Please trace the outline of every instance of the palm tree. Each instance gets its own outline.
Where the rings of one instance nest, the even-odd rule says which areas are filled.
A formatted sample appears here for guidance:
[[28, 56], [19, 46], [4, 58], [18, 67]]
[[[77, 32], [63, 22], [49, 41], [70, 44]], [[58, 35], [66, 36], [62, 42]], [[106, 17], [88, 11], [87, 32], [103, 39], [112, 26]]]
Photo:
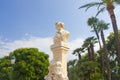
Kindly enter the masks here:
[[83, 48], [88, 50], [88, 57], [90, 60], [94, 60], [94, 44], [98, 42], [97, 39], [92, 36], [93, 37], [89, 37], [85, 40], [83, 45], [82, 46]]
[[116, 18], [114, 12], [114, 7], [115, 9], [114, 5], [115, 3], [120, 4], [120, 0], [102, 0], [99, 2], [94, 2], [86, 4], [80, 7], [81, 8], [86, 8], [87, 11], [90, 7], [98, 6], [97, 7], [98, 13], [96, 15], [100, 14], [99, 13], [104, 11], [105, 9], [106, 8], [110, 16], [111, 20], [114, 33], [116, 43], [116, 47], [118, 60], [119, 66], [120, 64], [120, 43], [118, 33], [118, 29], [116, 21]]
[[[96, 17], [93, 17], [89, 18], [87, 22], [88, 26], [90, 26], [92, 28], [92, 32], [95, 32], [96, 36], [97, 37], [100, 49], [102, 49], [100, 40], [99, 36], [98, 27], [97, 25], [99, 21]], [[101, 72], [104, 76], [104, 66], [103, 55], [104, 54], [100, 53], [100, 65], [101, 63], [100, 70]], [[89, 49], [88, 48], [88, 50], [89, 50]]]
[[111, 75], [110, 64], [108, 56], [108, 50], [106, 44], [103, 30], [107, 30], [108, 29], [108, 25], [110, 24], [108, 24], [103, 21], [99, 21], [97, 27], [98, 25], [98, 32], [102, 33], [101, 34], [101, 38], [103, 43], [103, 47], [105, 54], [105, 60], [107, 68], [107, 75], [109, 80], [111, 80]]
[[98, 19], [94, 17], [90, 17], [92, 18], [89, 18], [87, 22], [88, 26], [89, 26], [93, 29], [92, 32], [95, 32], [97, 38], [99, 43], [100, 48], [101, 50], [101, 44], [98, 32], [97, 26], [96, 26], [98, 22]]
[[[95, 39], [93, 35], [92, 37], [89, 37], [86, 39], [85, 40], [82, 46], [82, 47], [88, 51], [88, 59], [93, 62], [95, 62], [95, 57], [94, 53], [95, 55], [94, 48], [94, 44], [98, 42], [96, 37]], [[90, 75], [91, 73], [92, 75], [95, 71], [95, 69], [94, 68], [90, 68], [92, 69], [88, 70], [87, 74], [84, 75], [87, 76], [88, 76], [86, 80], [91, 80]]]
[[74, 55], [78, 55], [79, 62], [81, 59], [81, 52], [82, 54], [84, 52], [84, 48], [78, 48], [74, 50], [72, 54]]

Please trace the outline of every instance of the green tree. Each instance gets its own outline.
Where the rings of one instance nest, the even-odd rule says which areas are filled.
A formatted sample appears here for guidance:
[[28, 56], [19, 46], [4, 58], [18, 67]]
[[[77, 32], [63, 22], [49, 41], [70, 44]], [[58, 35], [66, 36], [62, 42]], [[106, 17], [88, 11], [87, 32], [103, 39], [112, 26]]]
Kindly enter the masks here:
[[81, 60], [81, 54], [84, 52], [84, 48], [78, 48], [74, 50], [72, 54], [74, 55], [78, 55], [78, 59]]
[[75, 65], [78, 63], [77, 59], [73, 60], [72, 60], [67, 63], [68, 70], [68, 74], [69, 80], [81, 80], [78, 74], [79, 74], [79, 71], [77, 66]]
[[96, 17], [93, 17], [89, 18], [87, 22], [88, 26], [90, 26], [92, 30], [90, 31], [95, 32], [97, 38], [99, 43], [100, 48], [101, 48], [101, 44], [99, 34], [97, 25], [98, 23], [98, 19]]
[[[90, 28], [93, 28], [93, 30], [95, 33], [99, 42], [100, 48], [101, 49], [102, 49], [99, 37], [99, 33], [101, 33], [101, 40], [102, 38], [104, 52], [100, 54], [101, 60], [101, 70], [103, 71], [101, 71], [104, 76], [104, 71], [103, 73], [104, 69], [104, 62], [103, 64], [104, 60], [103, 62], [103, 55], [104, 56], [105, 55], [105, 61], [107, 65], [107, 76], [109, 77], [106, 77], [110, 79], [108, 80], [111, 80], [111, 73], [109, 61], [108, 56], [108, 50], [106, 46], [105, 37], [104, 39], [104, 34], [103, 30], [109, 29], [108, 28], [108, 24], [101, 20], [101, 21], [95, 17], [91, 17], [93, 18], [89, 18], [88, 21], [88, 25], [92, 27]], [[104, 54], [103, 53], [104, 53], [106, 54], [102, 55]], [[101, 52], [102, 52], [102, 51], [101, 50]]]
[[84, 56], [83, 54], [80, 61], [74, 60], [68, 62], [68, 76], [70, 80], [100, 80], [98, 79], [103, 80], [104, 80], [103, 77], [100, 72], [99, 67], [99, 63], [97, 62], [98, 58], [99, 57], [95, 56], [96, 60], [97, 61], [90, 61], [88, 58], [88, 54], [84, 54]]
[[[13, 56], [13, 54], [16, 58], [16, 61], [13, 67], [13, 77], [12, 75], [13, 80], [44, 80], [44, 76], [47, 75], [48, 71], [49, 62], [48, 60], [49, 56], [43, 52], [39, 52], [37, 48], [20, 48], [22, 49], [18, 49], [10, 53], [10, 56], [9, 55], [7, 59], [5, 58], [1, 58], [9, 62], [6, 63], [9, 64], [10, 64], [10, 57]], [[4, 61], [2, 62], [1, 61], [0, 67], [2, 63], [3, 66], [4, 65], [0, 70], [5, 70], [4, 69], [4, 68], [7, 69], [10, 67], [11, 69], [11, 66], [10, 65], [6, 65]], [[3, 75], [11, 75], [10, 74], [10, 68], [9, 71], [8, 71], [5, 73], [3, 73], [3, 71], [2, 72], [0, 71], [1, 74]], [[3, 79], [5, 80], [10, 80], [8, 79], [7, 78], [7, 76], [6, 77], [6, 78], [3, 77], [1, 77], [1, 80]]]
[[9, 80], [9, 78], [10, 72], [12, 68], [10, 66], [10, 57], [7, 56], [3, 58], [0, 58], [0, 80]]
[[[101, 42], [100, 43], [100, 38], [98, 29], [98, 25], [97, 27], [99, 21], [98, 18], [94, 17], [90, 17], [92, 18], [89, 18], [87, 22], [88, 26], [90, 26], [92, 30], [92, 32], [94, 32], [98, 40], [99, 45], [100, 49], [102, 49]], [[99, 53], [100, 57], [100, 61], [101, 65], [100, 67], [102, 67], [100, 69], [102, 74], [104, 75], [104, 64], [103, 57], [103, 53]]]
[[120, 4], [120, 1], [118, 0], [102, 0], [98, 2], [92, 2], [84, 5], [79, 8], [86, 8], [87, 11], [88, 9], [95, 6], [96, 7], [97, 6], [98, 13], [96, 14], [100, 14], [99, 13], [104, 11], [105, 9], [106, 8], [110, 16], [110, 18], [111, 20], [114, 33], [116, 45], [117, 55], [117, 57], [119, 65], [120, 65], [120, 43], [118, 33], [118, 29], [116, 19], [114, 12], [114, 10], [115, 6], [114, 8], [115, 3]]
[[99, 20], [97, 27], [98, 25], [98, 32], [102, 33], [101, 34], [101, 37], [103, 45], [103, 49], [105, 54], [105, 60], [107, 68], [107, 76], [108, 80], [111, 80], [111, 73], [110, 64], [108, 56], [109, 52], [108, 54], [108, 49], [107, 48], [105, 39], [103, 30], [107, 30], [108, 29], [108, 25], [110, 24], [108, 24], [101, 20], [100, 22]]
[[[111, 72], [112, 76], [112, 80], [119, 80], [120, 78], [119, 69], [120, 71], [120, 66], [118, 65], [117, 58], [117, 52], [115, 48], [116, 47], [115, 44], [116, 46], [115, 41], [114, 33], [110, 33], [110, 34], [107, 39], [107, 48], [109, 53], [110, 59], [110, 64], [111, 66], [110, 65], [111, 69], [112, 74]], [[119, 38], [120, 36], [120, 30], [119, 32]]]
[[82, 47], [88, 51], [88, 57], [90, 60], [94, 60], [94, 52], [95, 54], [94, 49], [94, 44], [98, 42], [97, 39], [92, 36], [93, 37], [89, 37], [86, 39], [85, 40], [82, 46]]

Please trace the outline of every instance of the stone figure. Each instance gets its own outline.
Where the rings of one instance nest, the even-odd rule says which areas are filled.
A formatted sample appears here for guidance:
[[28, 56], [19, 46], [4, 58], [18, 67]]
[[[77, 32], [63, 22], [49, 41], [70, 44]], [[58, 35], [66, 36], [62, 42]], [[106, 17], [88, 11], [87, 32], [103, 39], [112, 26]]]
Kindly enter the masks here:
[[65, 30], [64, 29], [64, 23], [60, 22], [58, 22], [54, 25], [56, 25], [57, 32], [54, 38], [54, 43], [65, 42], [67, 42], [69, 36], [69, 32]]
[[68, 42], [69, 32], [65, 30], [64, 29], [64, 23], [60, 22], [58, 22], [55, 24], [57, 31], [54, 38], [54, 43], [55, 44], [51, 45], [51, 49], [53, 52], [53, 59], [50, 63], [49, 68], [48, 66], [49, 73], [43, 78], [46, 80], [69, 80], [67, 74], [67, 51], [69, 50], [69, 46], [67, 42]]

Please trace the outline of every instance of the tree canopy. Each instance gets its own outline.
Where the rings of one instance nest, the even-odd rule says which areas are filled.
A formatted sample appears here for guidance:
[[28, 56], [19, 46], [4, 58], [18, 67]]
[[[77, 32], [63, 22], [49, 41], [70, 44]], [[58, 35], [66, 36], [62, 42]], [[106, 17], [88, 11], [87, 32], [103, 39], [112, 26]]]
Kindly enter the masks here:
[[[82, 46], [74, 50], [72, 54], [77, 54], [79, 58], [79, 60], [72, 60], [68, 62], [68, 75], [70, 80], [74, 80], [72, 79], [79, 80], [119, 80], [120, 78], [120, 67], [118, 59], [120, 57], [116, 56], [118, 55], [118, 52], [116, 48], [117, 43], [115, 39], [116, 38], [113, 32], [107, 37], [107, 40], [105, 39], [104, 32], [106, 30], [109, 28], [109, 24], [104, 22], [103, 20], [99, 20], [99, 19], [95, 17], [92, 17], [87, 20], [88, 27], [89, 25], [96, 36], [89, 37], [84, 40]], [[95, 48], [95, 44], [98, 43], [100, 48], [96, 51]], [[120, 37], [120, 30], [119, 32], [119, 39]], [[84, 55], [81, 55], [82, 54]]]
[[[18, 49], [14, 50], [16, 51], [11, 52], [9, 56], [4, 57], [0, 59], [0, 80], [9, 80], [10, 73], [13, 68], [13, 71], [12, 74], [13, 72], [12, 79], [15, 80], [43, 80], [45, 75], [47, 75], [48, 72], [49, 60], [48, 61], [49, 56], [43, 52], [38, 52], [40, 51], [36, 48], [22, 48]], [[10, 62], [10, 58], [13, 56], [17, 57], [16, 58], [15, 65], [14, 63], [13, 67], [12, 66]]]

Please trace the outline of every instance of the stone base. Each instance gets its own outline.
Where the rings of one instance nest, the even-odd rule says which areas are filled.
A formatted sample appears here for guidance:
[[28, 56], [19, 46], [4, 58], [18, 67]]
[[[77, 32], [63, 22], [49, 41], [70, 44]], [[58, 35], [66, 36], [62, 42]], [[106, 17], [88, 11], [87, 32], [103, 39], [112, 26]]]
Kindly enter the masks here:
[[48, 69], [49, 69], [49, 72], [47, 76], [45, 76], [45, 80], [68, 80], [67, 74], [66, 76], [63, 72], [63, 70], [62, 63], [60, 61], [56, 61], [52, 60]]

